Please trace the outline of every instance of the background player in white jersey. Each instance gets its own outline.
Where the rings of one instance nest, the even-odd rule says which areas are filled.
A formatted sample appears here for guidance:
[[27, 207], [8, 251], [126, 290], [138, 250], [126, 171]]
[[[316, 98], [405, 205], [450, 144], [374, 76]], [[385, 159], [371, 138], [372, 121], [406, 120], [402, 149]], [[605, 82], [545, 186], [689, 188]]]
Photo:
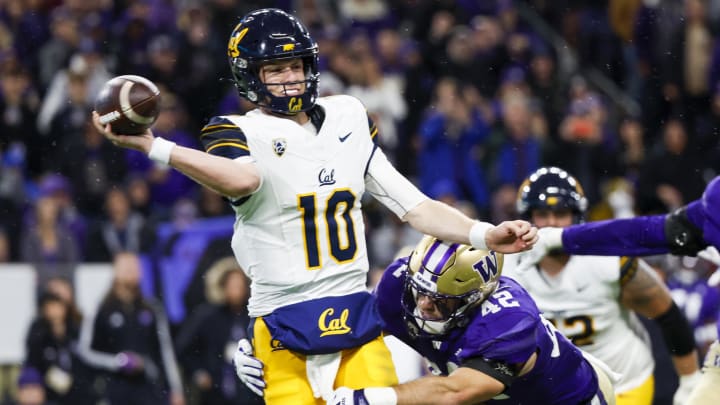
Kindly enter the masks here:
[[184, 147], [154, 136], [149, 130], [140, 136], [113, 135], [110, 126], [102, 127], [94, 113], [94, 123], [114, 144], [146, 152], [153, 161], [165, 163], [228, 198], [236, 213], [232, 246], [238, 262], [252, 280], [249, 311], [254, 320], [251, 334], [258, 359], [265, 363], [266, 403], [312, 404], [332, 394], [333, 386], [387, 386], [397, 382], [390, 355], [382, 340], [380, 322], [372, 308], [373, 300], [365, 288], [368, 263], [360, 201], [366, 190], [406, 222], [423, 233], [500, 252], [516, 252], [530, 247], [537, 240], [535, 228], [525, 221], [508, 221], [497, 226], [472, 220], [445, 204], [429, 199], [394, 169], [376, 143], [377, 129], [360, 102], [349, 96], [318, 98], [318, 47], [302, 23], [279, 9], [261, 9], [245, 15], [232, 32], [228, 44], [228, 56], [235, 85], [240, 95], [260, 107], [244, 115], [213, 117], [202, 132], [201, 139], [207, 153]]
[[[629, 257], [569, 255], [559, 250], [549, 252], [538, 264], [522, 262], [514, 267], [509, 259], [505, 269], [505, 275], [513, 277], [529, 291], [546, 318], [550, 319], [573, 343], [602, 360], [623, 376], [615, 387], [617, 403], [629, 405], [651, 404], [653, 400], [654, 384], [653, 376], [654, 364], [650, 347], [636, 331], [640, 326], [633, 312], [655, 320], [666, 338], [676, 370], [680, 377], [680, 385], [673, 403], [681, 404], [699, 377], [697, 353], [695, 349], [692, 329], [673, 301], [668, 290], [649, 265], [641, 260]], [[587, 204], [581, 185], [567, 172], [554, 166], [539, 169], [525, 180], [518, 192], [517, 208], [521, 216], [529, 220], [539, 228], [551, 226], [563, 228], [583, 220]], [[676, 339], [677, 334], [684, 335], [684, 339]]]

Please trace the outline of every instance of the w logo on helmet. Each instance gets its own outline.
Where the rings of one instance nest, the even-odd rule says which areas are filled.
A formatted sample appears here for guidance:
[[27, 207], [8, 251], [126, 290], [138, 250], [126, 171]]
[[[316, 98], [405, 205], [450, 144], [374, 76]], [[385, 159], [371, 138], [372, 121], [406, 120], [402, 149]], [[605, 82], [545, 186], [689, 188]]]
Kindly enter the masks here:
[[473, 269], [478, 273], [485, 283], [489, 283], [491, 281], [497, 276], [498, 272], [498, 265], [496, 256], [494, 251], [490, 251], [487, 255], [473, 265]]

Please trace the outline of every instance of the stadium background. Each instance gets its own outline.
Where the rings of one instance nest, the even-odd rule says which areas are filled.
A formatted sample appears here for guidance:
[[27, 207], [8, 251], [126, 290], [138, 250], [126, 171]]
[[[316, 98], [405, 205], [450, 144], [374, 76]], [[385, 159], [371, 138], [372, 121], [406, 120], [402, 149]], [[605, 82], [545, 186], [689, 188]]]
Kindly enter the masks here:
[[[191, 311], [205, 301], [203, 275], [217, 259], [230, 255], [231, 211], [221, 198], [134, 152], [117, 149], [103, 140], [88, 123], [94, 95], [107, 78], [121, 74], [140, 74], [160, 85], [164, 104], [154, 132], [183, 145], [200, 147], [195, 135], [210, 116], [251, 109], [238, 98], [230, 81], [225, 53], [227, 37], [241, 15], [252, 9], [273, 6], [292, 11], [309, 26], [320, 47], [322, 95], [348, 93], [361, 99], [378, 125], [381, 143], [389, 157], [428, 194], [494, 223], [514, 217], [515, 189], [526, 175], [541, 165], [561, 165], [581, 180], [591, 204], [590, 219], [668, 211], [699, 196], [706, 182], [720, 172], [720, 25], [720, 0], [586, 0], [582, 1], [504, 0], [290, 0], [268, 1], [195, 0], [1, 0], [0, 5], [0, 291], [0, 356], [2, 388], [0, 402], [11, 400], [25, 352], [25, 333], [35, 315], [36, 299], [47, 281], [57, 276], [73, 280], [81, 312], [91, 311], [110, 279], [108, 264], [114, 252], [128, 248], [143, 256], [142, 292], [163, 301], [174, 331], [178, 331]], [[419, 238], [373, 201], [367, 200], [367, 228], [373, 278], [399, 250]], [[659, 403], [671, 394], [674, 382], [669, 360], [659, 358]], [[58, 237], [55, 245], [45, 243], [49, 234]], [[717, 307], [702, 310], [717, 318]]]

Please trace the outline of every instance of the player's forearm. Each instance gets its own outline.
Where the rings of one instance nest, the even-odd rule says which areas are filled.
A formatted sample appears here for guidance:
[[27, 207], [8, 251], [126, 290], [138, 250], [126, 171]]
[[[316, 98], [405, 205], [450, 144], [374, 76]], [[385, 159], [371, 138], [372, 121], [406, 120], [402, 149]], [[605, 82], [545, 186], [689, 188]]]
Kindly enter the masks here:
[[259, 188], [260, 177], [253, 164], [240, 163], [233, 160], [208, 154], [198, 150], [177, 145], [172, 150], [170, 161], [171, 166], [201, 184], [213, 190], [222, 195], [233, 198], [239, 198], [250, 194]]
[[458, 210], [444, 203], [434, 200], [428, 199], [408, 212], [403, 219], [409, 223], [413, 228], [424, 234], [432, 235], [442, 240], [466, 244], [470, 244], [469, 236], [470, 230], [476, 222], [463, 214]]
[[679, 376], [689, 375], [694, 373], [699, 370], [698, 363], [698, 358], [697, 351], [694, 350], [688, 354], [676, 356], [671, 356], [674, 366], [676, 371]]
[[[497, 394], [490, 393], [491, 387], [480, 387], [485, 381], [474, 381], [472, 390], [467, 389], [468, 387], [459, 384], [454, 378], [429, 376], [393, 387], [397, 395], [397, 405], [424, 405], [447, 404], [473, 404], [490, 399]], [[480, 394], [485, 391], [485, 395]]]

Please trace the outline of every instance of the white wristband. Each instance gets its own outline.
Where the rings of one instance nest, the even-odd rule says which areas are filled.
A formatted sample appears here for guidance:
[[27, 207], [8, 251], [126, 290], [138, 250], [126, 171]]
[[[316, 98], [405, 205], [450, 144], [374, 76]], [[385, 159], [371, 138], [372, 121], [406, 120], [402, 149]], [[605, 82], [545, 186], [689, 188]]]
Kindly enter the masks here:
[[540, 243], [544, 246], [547, 251], [554, 249], [563, 248], [562, 236], [563, 232], [563, 228], [551, 227], [546, 227], [538, 230], [538, 235], [540, 239]]
[[378, 388], [380, 387], [375, 387], [371, 388], [365, 388], [363, 391], [364, 395], [368, 402], [368, 405], [397, 405], [397, 394], [394, 388], [388, 387]]
[[477, 221], [471, 228], [468, 237], [471, 245], [478, 249], [489, 250], [486, 242], [486, 232], [495, 227], [494, 225], [486, 222]]
[[171, 153], [172, 149], [176, 146], [176, 142], [169, 141], [161, 137], [156, 137], [153, 141], [151, 148], [148, 154], [148, 157], [155, 162], [163, 164], [168, 165], [170, 161]]

